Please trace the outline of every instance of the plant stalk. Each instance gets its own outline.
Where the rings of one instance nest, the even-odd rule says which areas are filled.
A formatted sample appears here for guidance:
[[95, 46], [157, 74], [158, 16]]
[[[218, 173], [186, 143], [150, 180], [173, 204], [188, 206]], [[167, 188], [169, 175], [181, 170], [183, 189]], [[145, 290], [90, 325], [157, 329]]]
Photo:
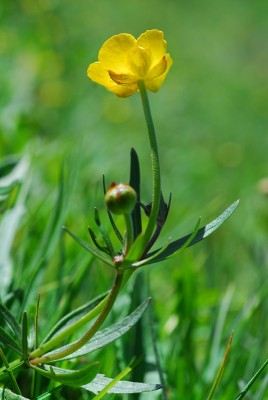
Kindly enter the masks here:
[[151, 154], [152, 170], [153, 187], [152, 200], [152, 206], [150, 215], [148, 223], [145, 232], [144, 231], [143, 247], [141, 255], [142, 255], [144, 251], [152, 236], [155, 229], [159, 210], [161, 194], [161, 184], [160, 165], [159, 158], [158, 149], [155, 131], [150, 108], [147, 91], [145, 86], [144, 81], [140, 80], [138, 84], [142, 101], [145, 119], [146, 121], [149, 137]]
[[[88, 342], [94, 335], [99, 329], [107, 317], [119, 293], [121, 286], [123, 278], [123, 274], [118, 272], [112, 289], [107, 298], [104, 299], [100, 304], [104, 302], [104, 306], [101, 311], [98, 317], [94, 323], [84, 335], [67, 348], [60, 351], [55, 351], [55, 353], [50, 355], [42, 355], [47, 348], [52, 348], [52, 343], [54, 348], [53, 339], [46, 343], [40, 348], [30, 354], [31, 362], [33, 364], [37, 364], [44, 363], [59, 359], [66, 357], [71, 354], [78, 350]], [[73, 328], [73, 333], [75, 330]], [[38, 356], [41, 355], [41, 357]]]

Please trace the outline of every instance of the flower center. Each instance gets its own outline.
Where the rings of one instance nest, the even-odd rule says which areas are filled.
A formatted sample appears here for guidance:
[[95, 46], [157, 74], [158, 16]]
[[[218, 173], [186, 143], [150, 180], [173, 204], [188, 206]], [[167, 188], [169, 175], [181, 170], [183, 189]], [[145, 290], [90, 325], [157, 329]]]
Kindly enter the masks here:
[[146, 76], [151, 66], [151, 54], [150, 50], [137, 46], [131, 51], [130, 52], [128, 56], [128, 62], [130, 70], [140, 79], [145, 79]]

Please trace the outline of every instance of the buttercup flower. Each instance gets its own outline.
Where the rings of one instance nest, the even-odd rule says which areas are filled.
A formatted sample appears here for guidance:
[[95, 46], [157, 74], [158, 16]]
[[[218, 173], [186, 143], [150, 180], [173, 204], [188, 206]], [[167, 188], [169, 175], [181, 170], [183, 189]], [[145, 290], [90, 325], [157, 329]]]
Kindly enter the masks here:
[[93, 63], [89, 65], [87, 72], [88, 77], [94, 81], [102, 85], [120, 97], [127, 97], [138, 91], [138, 81], [144, 81], [145, 87], [150, 91], [155, 92], [159, 90], [172, 64], [172, 60], [170, 56], [166, 51], [166, 42], [162, 31], [154, 29], [148, 30], [136, 39], [131, 35], [124, 33], [113, 36], [104, 43], [99, 52], [98, 57], [99, 61]]

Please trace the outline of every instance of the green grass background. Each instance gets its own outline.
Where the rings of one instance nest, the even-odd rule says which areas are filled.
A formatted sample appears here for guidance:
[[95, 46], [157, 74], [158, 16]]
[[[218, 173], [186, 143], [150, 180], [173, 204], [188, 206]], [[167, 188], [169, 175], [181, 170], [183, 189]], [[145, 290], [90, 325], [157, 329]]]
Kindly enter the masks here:
[[[122, 31], [136, 36], [148, 29], [156, 28], [163, 31], [174, 63], [161, 90], [149, 96], [159, 143], [164, 195], [172, 192], [171, 211], [161, 239], [163, 245], [170, 235], [174, 239], [192, 231], [200, 214], [204, 223], [208, 223], [239, 197], [241, 204], [229, 221], [208, 239], [169, 261], [149, 268], [150, 288], [153, 297], [159, 350], [170, 399], [205, 399], [232, 330], [235, 329], [232, 349], [218, 398], [232, 400], [268, 355], [267, 330], [267, 260], [268, 196], [261, 182], [268, 177], [267, 92], [267, 25], [268, 3], [263, 0], [190, 1], [160, 0], [137, 1], [45, 0], [3, 0], [0, 5], [0, 157], [27, 154], [31, 160], [31, 183], [26, 203], [27, 211], [14, 242], [14, 264], [21, 260], [21, 277], [34, 248], [38, 248], [43, 230], [54, 204], [61, 165], [65, 159], [65, 174], [70, 175], [75, 171], [74, 184], [67, 194], [68, 207], [62, 221], [83, 238], [87, 238], [87, 225], [93, 223], [93, 206], [102, 206], [101, 177], [105, 174], [107, 181], [128, 181], [129, 151], [132, 146], [139, 152], [142, 171], [142, 190], [144, 203], [150, 202], [151, 176], [148, 140], [139, 95], [122, 100], [88, 80], [86, 73], [88, 64], [97, 60], [98, 49], [107, 38]], [[49, 253], [49, 261], [41, 279], [36, 281], [33, 293], [41, 292], [56, 299], [66, 288], [54, 293], [59, 275], [55, 276], [55, 264], [64, 283], [77, 279], [76, 297], [66, 305], [68, 309], [109, 288], [112, 281], [112, 272], [98, 263], [79, 281], [78, 274], [90, 264], [90, 257], [71, 240], [66, 239], [64, 254], [65, 270], [60, 267], [61, 251], [57, 248]], [[116, 349], [103, 355], [103, 369], [112, 375], [121, 368], [115, 360]], [[248, 399], [266, 399], [268, 394], [265, 372]], [[41, 314], [50, 316], [53, 306], [41, 301]], [[142, 398], [162, 398], [158, 395], [146, 394]], [[17, 256], [23, 245], [23, 256]]]

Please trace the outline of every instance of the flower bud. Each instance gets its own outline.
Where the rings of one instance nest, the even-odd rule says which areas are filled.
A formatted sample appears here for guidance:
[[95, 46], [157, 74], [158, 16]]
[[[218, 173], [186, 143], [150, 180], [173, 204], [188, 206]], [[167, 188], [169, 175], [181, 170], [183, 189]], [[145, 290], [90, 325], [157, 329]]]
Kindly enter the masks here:
[[137, 197], [135, 190], [130, 186], [126, 184], [122, 183], [117, 184], [112, 182], [109, 187], [106, 193], [105, 197], [105, 201], [108, 208], [111, 212], [118, 215], [123, 214], [127, 214], [131, 213], [135, 205]]

